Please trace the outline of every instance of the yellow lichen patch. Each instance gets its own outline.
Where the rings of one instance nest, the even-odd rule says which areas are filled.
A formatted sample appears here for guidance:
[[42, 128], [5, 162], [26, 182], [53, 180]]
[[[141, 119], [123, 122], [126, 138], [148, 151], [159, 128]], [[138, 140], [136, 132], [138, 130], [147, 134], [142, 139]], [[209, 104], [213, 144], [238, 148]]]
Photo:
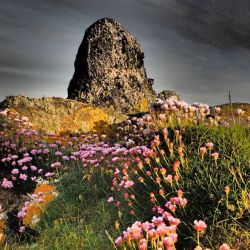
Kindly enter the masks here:
[[3, 232], [5, 229], [6, 225], [6, 221], [4, 220], [0, 220], [0, 232]]
[[148, 110], [149, 102], [147, 98], [142, 98], [139, 103], [137, 103], [134, 107], [135, 112], [147, 112]]
[[40, 184], [42, 185], [38, 185], [34, 191], [34, 195], [35, 194], [37, 198], [31, 200], [28, 206], [25, 217], [23, 219], [23, 224], [30, 227], [34, 226], [39, 220], [43, 212], [44, 212], [45, 206], [55, 199], [55, 198], [57, 194], [55, 191], [55, 187], [52, 186], [48, 184]]
[[4, 233], [0, 233], [0, 245], [3, 245], [5, 241], [6, 236], [5, 235]]
[[6, 238], [5, 235], [4, 231], [6, 227], [6, 221], [2, 219], [1, 221], [0, 219], [0, 247], [3, 243], [4, 245], [5, 239]]
[[106, 124], [110, 124], [111, 120], [108, 114], [106, 113], [101, 109], [89, 106], [85, 106], [87, 107], [82, 107], [74, 111], [73, 114], [67, 115], [63, 117], [60, 129], [60, 132], [69, 131], [79, 131], [79, 129], [84, 132], [90, 131], [97, 132], [96, 129], [98, 128], [97, 124], [103, 122]]

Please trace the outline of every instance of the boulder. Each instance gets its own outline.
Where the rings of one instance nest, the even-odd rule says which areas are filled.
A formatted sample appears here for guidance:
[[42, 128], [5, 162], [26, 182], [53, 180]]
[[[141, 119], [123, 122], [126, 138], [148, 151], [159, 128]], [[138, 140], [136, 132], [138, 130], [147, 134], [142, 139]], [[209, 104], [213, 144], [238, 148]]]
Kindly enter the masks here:
[[173, 99], [180, 101], [181, 99], [181, 98], [177, 92], [172, 90], [164, 90], [158, 94], [157, 97], [162, 100]]
[[144, 54], [139, 43], [136, 38], [131, 35], [121, 24], [114, 20], [109, 18], [104, 18], [97, 21], [86, 30], [83, 40], [78, 50], [74, 64], [75, 70], [73, 77], [68, 88], [68, 98], [103, 107], [111, 107], [126, 114], [137, 112], [147, 111], [149, 103], [155, 99], [156, 94], [152, 87], [154, 81], [148, 78], [146, 72], [144, 65]]
[[87, 104], [74, 100], [70, 100], [62, 98], [53, 97], [33, 98], [22, 96], [8, 96], [0, 105], [0, 109], [8, 108], [17, 113], [22, 117], [27, 117], [32, 124], [34, 129], [54, 132], [58, 134], [66, 132], [80, 132], [78, 131], [86, 132], [105, 133], [105, 129], [110, 125], [124, 120], [127, 117], [121, 113], [111, 110], [103, 108], [95, 107], [93, 105]]

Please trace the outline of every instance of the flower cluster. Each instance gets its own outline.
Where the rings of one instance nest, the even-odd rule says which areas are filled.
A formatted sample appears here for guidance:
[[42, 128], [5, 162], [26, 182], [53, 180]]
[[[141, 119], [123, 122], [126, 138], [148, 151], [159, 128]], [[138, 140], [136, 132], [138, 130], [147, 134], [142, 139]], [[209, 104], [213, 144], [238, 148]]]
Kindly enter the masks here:
[[149, 223], [148, 221], [141, 223], [143, 222], [137, 221], [131, 225], [133, 226], [127, 228], [127, 230], [123, 232], [123, 235], [118, 237], [115, 242], [116, 242], [117, 246], [127, 246], [131, 248], [137, 248], [141, 250], [152, 249], [165, 249], [172, 250], [176, 248], [174, 246], [177, 241], [178, 237], [177, 231], [177, 227], [180, 223], [180, 220], [174, 217], [169, 213], [163, 210], [161, 212], [161, 216], [154, 216]]
[[211, 153], [211, 152], [214, 147], [214, 143], [210, 142], [209, 142], [204, 146], [200, 147], [199, 152], [202, 157], [203, 160], [204, 156], [207, 152], [208, 151], [210, 152], [210, 156], [212, 156], [215, 161], [219, 158], [219, 152], [215, 152]]
[[36, 226], [36, 225], [40, 220], [40, 218], [47, 204], [48, 204], [55, 199], [58, 194], [55, 190], [55, 187], [52, 186], [48, 184], [42, 184], [37, 186], [33, 193], [30, 197], [29, 201], [26, 201], [24, 205], [18, 213], [18, 219], [19, 217], [22, 221], [23, 226], [20, 227], [20, 232], [24, 232], [25, 227], [30, 227], [32, 228]]

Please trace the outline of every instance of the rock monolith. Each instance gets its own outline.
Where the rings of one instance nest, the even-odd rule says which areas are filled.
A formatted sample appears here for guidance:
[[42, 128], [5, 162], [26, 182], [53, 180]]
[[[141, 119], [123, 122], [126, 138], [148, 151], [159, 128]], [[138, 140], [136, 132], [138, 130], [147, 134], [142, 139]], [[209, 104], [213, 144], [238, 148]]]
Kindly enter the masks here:
[[75, 70], [73, 77], [70, 82], [68, 89], [68, 98], [103, 107], [112, 107], [116, 110], [127, 114], [132, 113], [146, 111], [149, 103], [155, 99], [156, 94], [152, 87], [153, 83], [153, 79], [148, 79], [144, 65], [144, 54], [139, 43], [136, 38], [129, 33], [121, 24], [114, 20], [109, 18], [104, 18], [97, 21], [86, 30], [83, 40], [78, 50], [74, 64]]

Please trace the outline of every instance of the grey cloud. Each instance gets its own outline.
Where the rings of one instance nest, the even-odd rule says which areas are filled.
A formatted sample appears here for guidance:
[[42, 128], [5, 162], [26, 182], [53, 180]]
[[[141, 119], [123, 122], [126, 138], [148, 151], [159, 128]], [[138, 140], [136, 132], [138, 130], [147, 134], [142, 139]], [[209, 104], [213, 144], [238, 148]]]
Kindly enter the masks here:
[[150, 7], [159, 8], [164, 14], [163, 25], [166, 25], [177, 32], [181, 35], [200, 43], [204, 43], [222, 49], [231, 49], [239, 47], [248, 48], [250, 47], [250, 1], [246, 0], [204, 0], [200, 1], [194, 0], [168, 0], [161, 2], [162, 6], [160, 5], [160, 1], [152, 1], [148, 0], [148, 5], [150, 2]]
[[250, 79], [249, 67], [250, 63], [249, 43], [250, 35], [250, 2], [246, 0], [152, 0], [91, 0], [38, 0], [34, 1], [26, 0], [2, 0], [0, 7], [0, 48], [1, 52], [0, 63], [0, 100], [7, 94], [21, 92], [26, 93], [31, 96], [56, 95], [66, 97], [66, 92], [69, 81], [73, 73], [73, 64], [77, 50], [87, 27], [96, 20], [105, 16], [117, 19], [134, 35], [138, 38], [145, 52], [145, 62], [148, 76], [155, 79], [155, 89], [159, 91], [166, 89], [175, 89], [188, 101], [203, 101], [212, 104], [226, 101], [228, 89], [230, 89], [235, 100], [249, 102], [250, 87], [249, 83]]

